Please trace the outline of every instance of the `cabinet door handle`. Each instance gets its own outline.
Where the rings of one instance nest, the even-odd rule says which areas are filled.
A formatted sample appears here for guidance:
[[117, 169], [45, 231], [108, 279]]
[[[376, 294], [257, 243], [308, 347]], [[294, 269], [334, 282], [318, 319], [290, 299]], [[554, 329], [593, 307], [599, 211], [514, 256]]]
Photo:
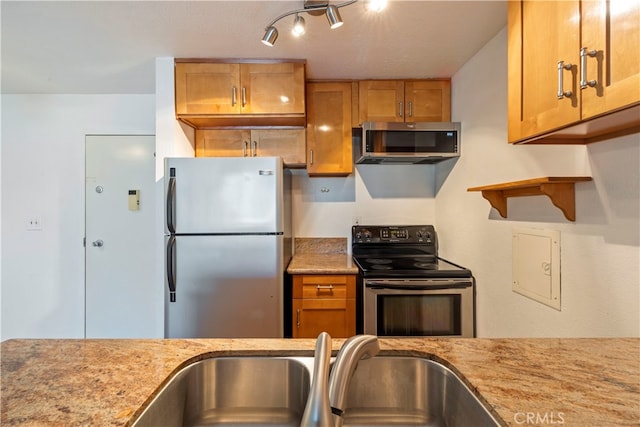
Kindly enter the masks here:
[[232, 96], [231, 105], [234, 106], [236, 105], [237, 101], [237, 90], [235, 86], [233, 86], [232, 89]]
[[317, 290], [331, 290], [333, 289], [333, 285], [329, 284], [331, 285], [317, 285]]
[[309, 149], [310, 155], [310, 159], [309, 164], [312, 165], [314, 164], [314, 159], [313, 152], [312, 148], [310, 151]]
[[408, 113], [409, 117], [413, 117], [412, 110], [412, 101], [409, 101], [408, 104]]
[[249, 144], [247, 140], [243, 141], [243, 157], [247, 157], [247, 152], [248, 144]]
[[301, 310], [299, 309], [298, 309], [296, 311], [296, 324], [297, 328], [300, 328], [300, 314]]
[[241, 93], [242, 107], [245, 107], [247, 103], [246, 92], [246, 88], [243, 86], [241, 89]]
[[257, 151], [258, 145], [256, 140], [252, 141], [252, 156], [255, 157], [257, 156]]
[[563, 70], [572, 70], [572, 64], [569, 63], [565, 64], [564, 61], [558, 61], [557, 65], [558, 75], [558, 87], [557, 98], [562, 99], [565, 97], [569, 98], [573, 95], [572, 90], [564, 91], [563, 86]]
[[398, 113], [399, 111], [399, 117], [403, 117], [403, 102], [399, 102], [398, 105], [399, 103]]
[[587, 56], [591, 57], [595, 57], [597, 55], [597, 51], [594, 50], [588, 51], [587, 47], [583, 47], [580, 51], [581, 69], [581, 76], [580, 85], [581, 89], [585, 89], [589, 87], [593, 87], [597, 85], [597, 80], [591, 80], [587, 81]]

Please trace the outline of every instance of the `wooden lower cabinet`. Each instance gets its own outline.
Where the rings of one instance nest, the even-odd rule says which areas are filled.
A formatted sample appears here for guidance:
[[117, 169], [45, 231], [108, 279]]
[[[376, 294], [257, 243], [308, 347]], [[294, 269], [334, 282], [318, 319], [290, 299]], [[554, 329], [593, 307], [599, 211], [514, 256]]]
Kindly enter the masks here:
[[322, 332], [326, 332], [335, 338], [346, 338], [356, 334], [356, 275], [294, 275], [293, 279], [292, 304], [292, 338], [315, 338]]

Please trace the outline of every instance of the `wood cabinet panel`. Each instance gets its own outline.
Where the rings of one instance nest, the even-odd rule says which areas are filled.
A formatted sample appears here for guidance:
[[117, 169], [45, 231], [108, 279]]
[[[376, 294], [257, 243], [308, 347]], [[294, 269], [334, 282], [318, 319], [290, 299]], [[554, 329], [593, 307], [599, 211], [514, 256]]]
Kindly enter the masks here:
[[398, 80], [372, 80], [372, 81], [359, 81], [359, 108], [360, 124], [366, 121], [395, 122], [404, 122], [404, 81]]
[[610, 1], [582, 1], [582, 48], [596, 52], [594, 57], [587, 56], [585, 64], [587, 82], [592, 81], [596, 84], [582, 90], [582, 118], [590, 118], [640, 101], [640, 0], [612, 0]]
[[281, 156], [286, 167], [304, 167], [306, 163], [306, 146], [305, 129], [271, 129], [267, 130], [251, 130], [251, 152], [253, 156]]
[[[509, 71], [509, 140], [515, 140], [524, 136], [533, 135], [554, 129], [564, 125], [578, 122], [580, 117], [574, 68], [558, 71], [558, 60], [573, 65], [574, 56], [579, 50], [579, 21], [574, 20], [579, 14], [579, 2], [575, 0], [554, 2], [508, 2], [509, 22], [520, 28], [512, 28], [509, 37], [519, 39], [512, 42], [508, 63]], [[558, 100], [558, 73], [562, 74], [564, 91], [571, 91], [571, 95]]]
[[176, 115], [191, 114], [240, 114], [240, 104], [234, 101], [233, 88], [236, 88], [236, 95], [240, 88], [240, 65], [225, 63], [176, 63], [175, 70]]
[[405, 121], [410, 122], [449, 122], [451, 119], [451, 107], [450, 103], [451, 95], [451, 86], [449, 80], [432, 80], [427, 81], [405, 81], [405, 105], [406, 103]]
[[351, 111], [352, 87], [351, 83], [308, 83], [307, 88], [307, 171], [310, 176], [326, 175], [331, 176], [346, 176], [353, 172], [353, 161], [351, 131]]
[[355, 335], [355, 315], [350, 315], [355, 312], [355, 300], [308, 300], [300, 299], [293, 302], [294, 319], [293, 328], [293, 338], [315, 338], [322, 332], [327, 332], [334, 338], [346, 338]]
[[242, 64], [240, 68], [240, 81], [245, 92], [244, 99], [241, 95], [243, 113], [252, 114], [305, 114], [305, 92], [304, 63], [284, 63], [260, 64]]
[[316, 338], [320, 332], [326, 331], [333, 337], [345, 338], [355, 335], [356, 312], [355, 293], [356, 275], [294, 275], [293, 279], [292, 326], [292, 337], [297, 338]]
[[195, 130], [196, 143], [195, 152], [196, 157], [246, 157], [250, 149], [249, 145], [252, 133], [248, 130], [226, 130]]

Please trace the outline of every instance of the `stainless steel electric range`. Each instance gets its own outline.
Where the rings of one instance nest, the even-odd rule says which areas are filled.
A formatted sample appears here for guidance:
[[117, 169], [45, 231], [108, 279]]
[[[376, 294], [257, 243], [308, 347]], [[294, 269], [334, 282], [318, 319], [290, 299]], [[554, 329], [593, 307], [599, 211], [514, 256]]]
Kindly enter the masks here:
[[363, 279], [363, 321], [364, 333], [381, 336], [410, 337], [438, 336], [447, 337], [475, 337], [475, 281], [470, 270], [438, 257], [438, 241], [436, 231], [432, 225], [376, 226], [359, 226], [352, 227], [352, 255]]

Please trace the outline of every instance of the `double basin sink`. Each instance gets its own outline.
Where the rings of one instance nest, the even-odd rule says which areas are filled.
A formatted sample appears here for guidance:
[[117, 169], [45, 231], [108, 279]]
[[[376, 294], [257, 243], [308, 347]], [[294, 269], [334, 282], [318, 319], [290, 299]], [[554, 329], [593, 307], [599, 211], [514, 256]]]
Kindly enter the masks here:
[[[134, 423], [136, 427], [155, 426], [300, 426], [313, 376], [314, 357], [217, 357], [196, 362], [183, 368], [160, 391]], [[348, 386], [343, 419], [343, 426], [474, 426], [474, 427], [501, 425], [456, 374], [445, 366], [433, 360], [417, 357], [377, 356], [359, 361]]]

